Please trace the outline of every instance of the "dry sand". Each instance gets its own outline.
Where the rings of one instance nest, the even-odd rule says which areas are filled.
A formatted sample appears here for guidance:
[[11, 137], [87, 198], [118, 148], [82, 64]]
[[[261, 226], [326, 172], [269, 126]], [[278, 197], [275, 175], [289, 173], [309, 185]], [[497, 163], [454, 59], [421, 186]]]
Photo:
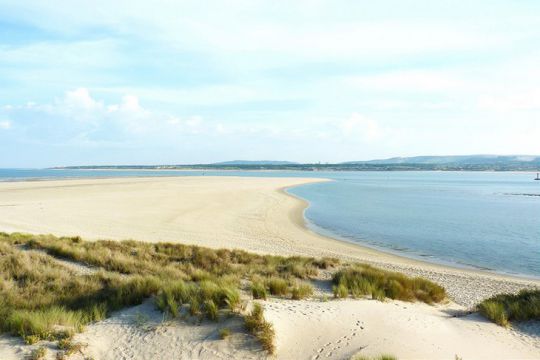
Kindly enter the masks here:
[[[540, 282], [470, 270], [456, 269], [403, 258], [321, 236], [306, 229], [303, 218], [304, 202], [284, 193], [283, 188], [323, 180], [295, 178], [199, 177], [154, 178], [95, 179], [0, 183], [0, 231], [78, 235], [88, 239], [134, 239], [146, 241], [171, 241], [213, 247], [239, 248], [256, 252], [288, 255], [333, 256], [346, 260], [366, 261], [383, 267], [430, 278], [444, 285], [455, 302], [436, 307], [418, 304], [356, 300], [322, 302], [316, 299], [301, 302], [273, 300], [265, 304], [268, 319], [273, 322], [277, 333], [277, 357], [285, 359], [346, 358], [359, 351], [363, 354], [391, 353], [401, 358], [442, 358], [453, 359], [456, 354], [465, 358], [540, 358], [540, 343], [538, 323], [524, 324], [519, 331], [503, 329], [474, 315], [459, 317], [454, 316], [491, 294], [538, 286]], [[156, 315], [148, 304], [136, 310], [129, 309], [119, 313], [109, 320], [92, 325], [79, 337], [90, 346], [86, 350], [97, 359], [168, 358], [170, 354], [177, 358], [241, 358], [262, 356], [246, 335], [225, 341], [215, 341], [216, 327], [210, 323], [198, 328], [180, 322], [165, 326], [163, 331], [154, 330], [149, 334], [141, 335], [138, 326], [123, 320], [134, 311], [142, 311], [155, 322]], [[11, 338], [1, 337], [0, 342], [0, 358], [15, 358], [27, 351]]]

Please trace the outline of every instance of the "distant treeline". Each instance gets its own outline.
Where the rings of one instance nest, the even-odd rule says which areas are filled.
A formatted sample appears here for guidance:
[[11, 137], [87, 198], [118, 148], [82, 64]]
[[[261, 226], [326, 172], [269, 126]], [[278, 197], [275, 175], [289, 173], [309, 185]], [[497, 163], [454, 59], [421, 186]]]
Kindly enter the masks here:
[[416, 164], [412, 163], [386, 164], [359, 163], [353, 164], [281, 164], [277, 165], [271, 164], [244, 164], [232, 165], [210, 164], [176, 165], [113, 165], [91, 166], [78, 166], [56, 167], [55, 169], [109, 170], [278, 170], [301, 171], [540, 171], [540, 164], [536, 162], [520, 162], [518, 163], [482, 164]]

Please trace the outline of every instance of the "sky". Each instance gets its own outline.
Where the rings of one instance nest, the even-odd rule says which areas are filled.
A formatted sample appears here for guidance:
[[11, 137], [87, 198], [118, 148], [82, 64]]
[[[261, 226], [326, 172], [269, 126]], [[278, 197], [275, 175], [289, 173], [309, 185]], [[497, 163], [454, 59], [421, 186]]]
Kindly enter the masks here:
[[540, 154], [540, 0], [368, 1], [359, 0], [305, 1], [178, 1], [56, 1], [0, 0], [0, 167], [22, 168], [76, 165], [208, 163], [236, 159], [311, 162], [335, 162], [418, 155], [502, 154]]

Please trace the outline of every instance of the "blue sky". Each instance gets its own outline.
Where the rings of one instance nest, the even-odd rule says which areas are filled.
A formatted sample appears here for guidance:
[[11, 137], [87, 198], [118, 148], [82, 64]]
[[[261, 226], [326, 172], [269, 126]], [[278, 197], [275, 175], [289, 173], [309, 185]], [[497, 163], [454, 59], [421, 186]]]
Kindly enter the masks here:
[[401, 156], [494, 153], [499, 154], [540, 154], [540, 1], [289, 1], [100, 1], [0, 1], [0, 167], [35, 167], [94, 164], [160, 164], [203, 163], [235, 159], [274, 159], [307, 162], [332, 162]]

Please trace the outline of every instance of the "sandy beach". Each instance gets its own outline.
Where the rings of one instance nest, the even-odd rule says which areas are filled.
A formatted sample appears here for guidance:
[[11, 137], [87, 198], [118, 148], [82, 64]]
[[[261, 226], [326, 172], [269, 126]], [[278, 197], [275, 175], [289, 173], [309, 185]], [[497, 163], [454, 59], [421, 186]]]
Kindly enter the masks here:
[[[538, 324], [525, 324], [518, 329], [506, 329], [485, 321], [476, 314], [468, 315], [466, 311], [480, 300], [497, 293], [517, 291], [525, 287], [540, 287], [540, 281], [512, 277], [479, 271], [453, 268], [404, 258], [322, 236], [307, 229], [303, 215], [306, 203], [287, 194], [285, 188], [325, 180], [301, 178], [193, 177], [129, 178], [11, 182], [0, 183], [0, 231], [79, 236], [88, 239], [132, 239], [155, 242], [161, 241], [185, 243], [216, 248], [237, 248], [254, 252], [285, 255], [332, 256], [347, 261], [360, 261], [434, 280], [446, 288], [452, 301], [445, 305], [435, 306], [389, 301], [384, 303], [367, 300], [322, 301], [316, 298], [300, 301], [271, 300], [265, 303], [268, 320], [274, 324], [277, 335], [277, 359], [347, 359], [356, 353], [369, 354], [391, 353], [400, 358], [452, 358], [456, 355], [465, 358], [540, 358], [540, 342]], [[189, 338], [185, 335], [190, 328], [178, 323], [168, 334], [176, 334], [174, 343], [157, 335], [144, 338], [135, 336], [140, 329], [120, 322], [127, 310], [104, 322], [90, 326], [81, 336], [88, 345], [88, 351], [97, 358], [145, 358], [144, 354], [155, 354], [155, 358], [167, 358], [151, 351], [167, 344], [178, 358], [231, 358], [262, 357], [260, 352], [246, 350], [246, 341], [229, 344], [207, 341], [211, 329], [203, 327]], [[0, 338], [0, 358], [18, 358], [17, 345], [12, 339]], [[140, 308], [153, 319], [151, 305]], [[103, 345], [114, 336], [123, 336], [122, 340]], [[133, 347], [141, 351], [125, 352]], [[329, 290], [321, 289], [319, 295]]]

